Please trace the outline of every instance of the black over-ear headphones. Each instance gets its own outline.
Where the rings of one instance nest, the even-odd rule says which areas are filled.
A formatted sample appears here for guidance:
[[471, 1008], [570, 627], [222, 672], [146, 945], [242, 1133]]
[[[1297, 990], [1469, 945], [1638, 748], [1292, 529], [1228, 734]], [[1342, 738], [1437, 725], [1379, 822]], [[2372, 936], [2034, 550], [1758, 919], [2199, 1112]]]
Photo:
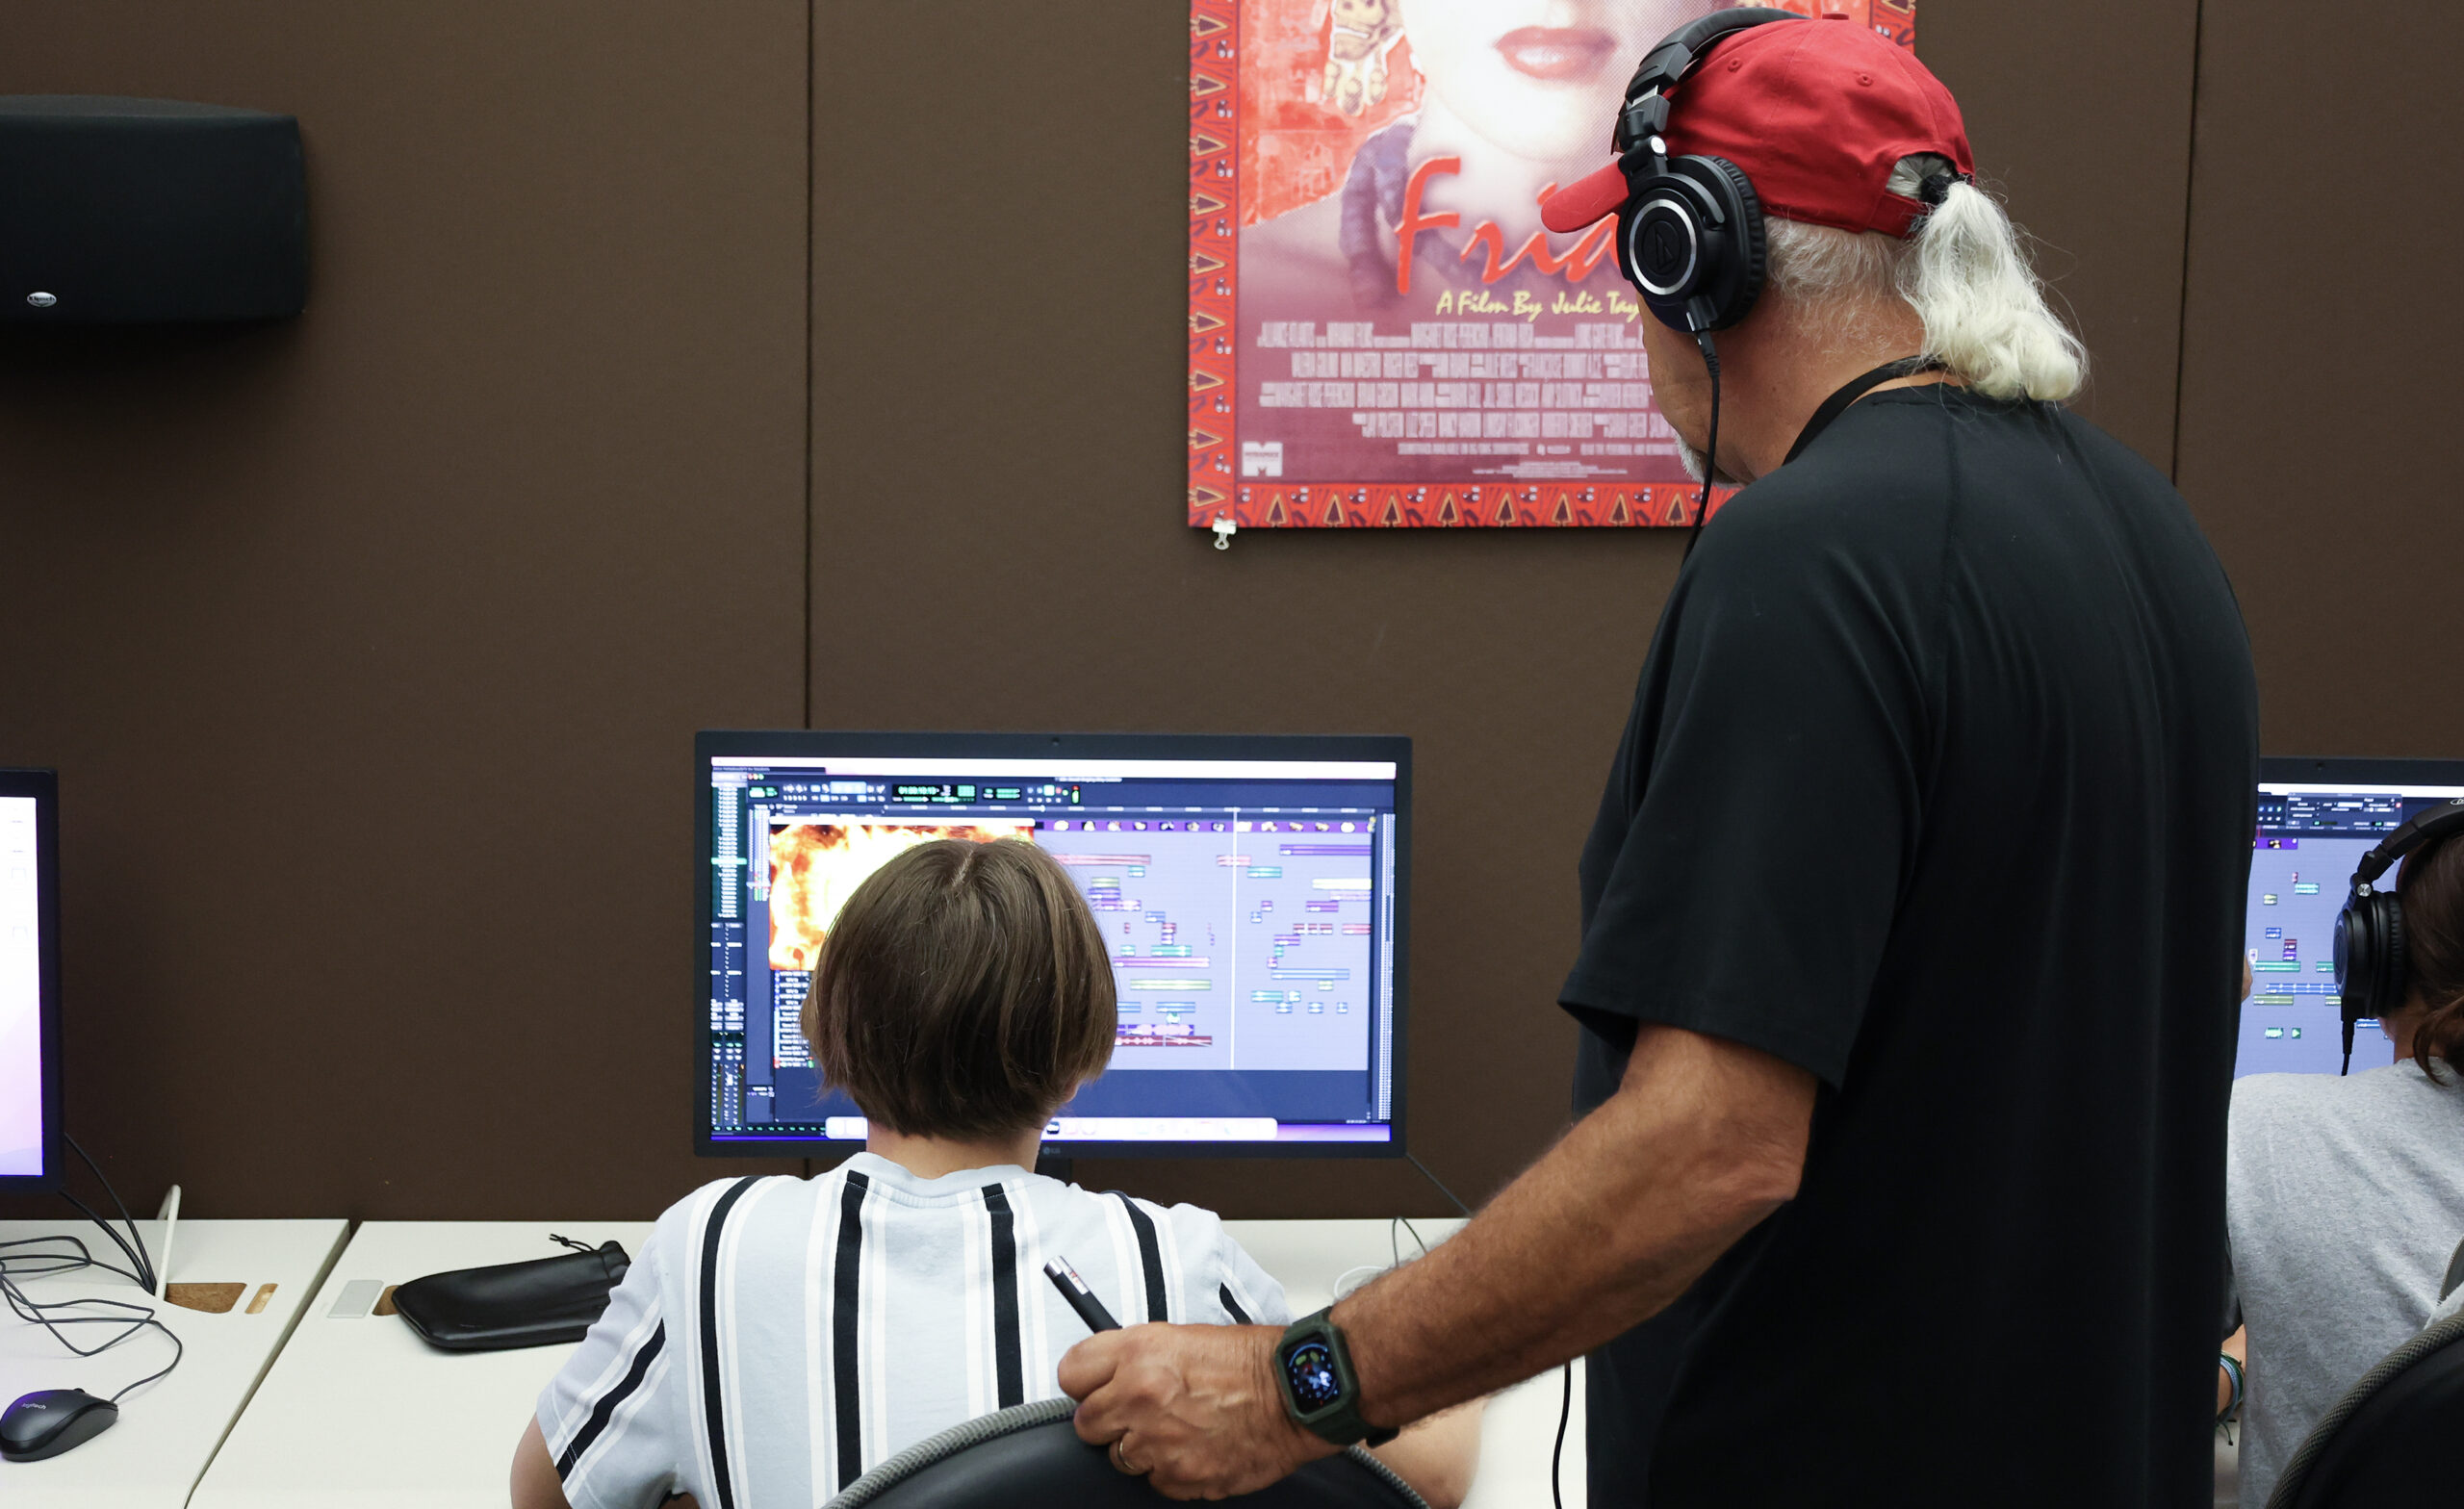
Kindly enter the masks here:
[[2454, 798], [2423, 811], [2401, 824], [2363, 857], [2352, 876], [2348, 896], [2335, 925], [2333, 953], [2336, 981], [2341, 994], [2345, 1068], [2348, 1070], [2356, 1021], [2365, 1018], [2383, 1018], [2400, 1007], [2408, 974], [2406, 939], [2399, 892], [2379, 889], [2374, 884], [2399, 859], [2436, 840], [2464, 830], [2464, 798]]
[[1672, 33], [1644, 57], [1629, 84], [1613, 140], [1630, 192], [1618, 214], [1617, 251], [1621, 272], [1638, 289], [1653, 315], [1674, 330], [1695, 335], [1731, 327], [1750, 313], [1764, 284], [1767, 250], [1762, 210], [1749, 176], [1728, 159], [1697, 154], [1669, 159], [1664, 138], [1671, 111], [1666, 92], [1684, 79], [1717, 41], [1732, 33], [1765, 24], [1807, 18], [1768, 7], [1743, 7], [1707, 13]]

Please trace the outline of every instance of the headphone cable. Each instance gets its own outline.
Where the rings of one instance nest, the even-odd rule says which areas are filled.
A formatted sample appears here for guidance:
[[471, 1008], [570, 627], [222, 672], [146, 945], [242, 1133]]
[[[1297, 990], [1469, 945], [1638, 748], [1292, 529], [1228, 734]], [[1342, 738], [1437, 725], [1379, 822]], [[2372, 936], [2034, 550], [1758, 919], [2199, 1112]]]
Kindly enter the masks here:
[[1703, 486], [1684, 554], [1688, 557], [1699, 540], [1709, 510], [1713, 478], [1717, 470], [1717, 442], [1719, 426], [1721, 392], [1720, 370], [1715, 344], [1709, 330], [1696, 332], [1694, 338], [1707, 365], [1710, 383], [1710, 413], [1703, 471]]

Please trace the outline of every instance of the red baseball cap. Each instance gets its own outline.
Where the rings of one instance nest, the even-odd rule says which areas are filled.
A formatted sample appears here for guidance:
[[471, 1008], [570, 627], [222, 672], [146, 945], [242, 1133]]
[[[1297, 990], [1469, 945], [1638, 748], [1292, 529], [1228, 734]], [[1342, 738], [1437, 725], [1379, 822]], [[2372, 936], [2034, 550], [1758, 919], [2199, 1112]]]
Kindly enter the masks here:
[[[1765, 214], [1796, 221], [1906, 237], [1928, 210], [1922, 200], [1887, 192], [1886, 180], [1899, 159], [1917, 153], [1938, 153], [1970, 175], [1974, 165], [1961, 114], [1950, 91], [1906, 49], [1857, 24], [1772, 22], [1724, 37], [1670, 93], [1669, 154], [1725, 157], [1749, 174]], [[1630, 193], [1621, 166], [1615, 162], [1553, 194], [1543, 206], [1543, 222], [1557, 232], [1578, 231], [1619, 209]], [[1824, 21], [1850, 19], [1832, 12]]]

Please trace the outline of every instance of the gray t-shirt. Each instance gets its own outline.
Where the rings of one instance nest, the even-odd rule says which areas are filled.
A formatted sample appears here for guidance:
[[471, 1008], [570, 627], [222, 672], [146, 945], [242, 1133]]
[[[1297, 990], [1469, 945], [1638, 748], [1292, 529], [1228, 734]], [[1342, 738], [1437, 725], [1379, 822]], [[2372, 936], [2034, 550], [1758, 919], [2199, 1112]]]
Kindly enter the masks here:
[[2231, 1101], [2227, 1156], [2229, 1258], [2235, 1296], [2248, 1332], [2248, 1391], [2240, 1460], [2242, 1502], [2261, 1504], [2312, 1425], [2382, 1357], [2423, 1328], [2438, 1306], [2440, 1283], [2464, 1229], [2464, 1087], [2445, 1065], [2436, 1084], [2409, 1059], [2348, 1078], [2297, 1074], [2257, 1074], [2238, 1081]]

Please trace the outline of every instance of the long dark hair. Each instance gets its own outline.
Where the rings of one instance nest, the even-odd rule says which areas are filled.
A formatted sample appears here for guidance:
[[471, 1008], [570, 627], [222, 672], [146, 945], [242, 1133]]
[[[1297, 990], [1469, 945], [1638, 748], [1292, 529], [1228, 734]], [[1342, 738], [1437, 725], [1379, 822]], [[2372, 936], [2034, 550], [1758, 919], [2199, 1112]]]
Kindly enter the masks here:
[[2405, 857], [2400, 879], [2400, 896], [2405, 932], [2408, 994], [2416, 995], [2427, 1010], [2415, 1033], [2413, 1058], [2429, 1074], [2431, 1058], [2441, 1059], [2452, 1069], [2464, 1073], [2458, 1050], [2464, 1043], [2464, 844], [2451, 836]]

